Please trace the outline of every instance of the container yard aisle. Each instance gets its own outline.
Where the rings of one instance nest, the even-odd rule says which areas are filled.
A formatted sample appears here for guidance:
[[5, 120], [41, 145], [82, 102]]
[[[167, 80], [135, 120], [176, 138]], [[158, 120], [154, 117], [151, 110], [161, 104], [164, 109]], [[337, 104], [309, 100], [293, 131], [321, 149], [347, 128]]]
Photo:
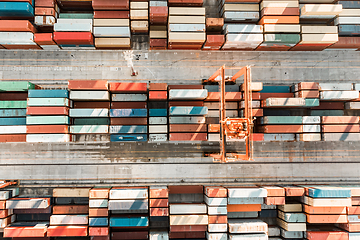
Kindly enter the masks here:
[[[157, 82], [169, 81], [173, 84], [199, 84], [201, 79], [206, 79], [214, 73], [218, 68], [224, 64], [228, 67], [236, 67], [240, 68], [246, 65], [252, 65], [252, 80], [267, 83], [275, 83], [290, 84], [302, 81], [329, 82], [340, 81], [355, 82], [359, 81], [360, 69], [360, 55], [355, 51], [292, 52], [258, 52], [236, 51], [213, 51], [209, 52], [201, 51], [134, 51], [134, 67], [138, 72], [138, 76], [131, 76], [131, 72], [124, 57], [123, 51], [44, 51], [16, 51], [9, 50], [0, 52], [0, 80], [30, 80], [35, 83], [65, 84], [67, 80], [76, 79], [94, 79]], [[225, 73], [230, 75], [236, 73], [238, 69]]]

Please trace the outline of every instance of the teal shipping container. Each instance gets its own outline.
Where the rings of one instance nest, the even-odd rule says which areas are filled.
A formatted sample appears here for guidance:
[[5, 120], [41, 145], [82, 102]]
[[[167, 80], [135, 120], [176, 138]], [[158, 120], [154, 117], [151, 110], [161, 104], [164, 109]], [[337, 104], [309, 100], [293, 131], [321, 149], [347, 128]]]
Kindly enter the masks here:
[[67, 98], [69, 97], [69, 93], [68, 90], [59, 89], [56, 89], [52, 90], [29, 90], [28, 93], [28, 97], [31, 98]]
[[290, 86], [263, 86], [263, 89], [259, 92], [262, 93], [290, 93]]
[[30, 89], [35, 89], [35, 84], [29, 83], [31, 82], [21, 81], [0, 81], [0, 92], [3, 91], [21, 92], [27, 91]]
[[19, 18], [30, 17], [34, 17], [34, 9], [32, 5], [28, 2], [0, 2], [0, 16], [3, 17], [15, 17]]
[[0, 109], [9, 108], [26, 108], [27, 106], [27, 101], [0, 101]]
[[105, 108], [97, 109], [70, 109], [69, 114], [70, 117], [108, 117], [109, 113], [109, 109]]
[[26, 125], [26, 119], [25, 117], [23, 118], [0, 118], [0, 126], [9, 126], [22, 125]]
[[0, 109], [0, 117], [26, 117], [26, 109]]
[[152, 117], [166, 117], [167, 115], [167, 109], [149, 109], [149, 116]]
[[147, 109], [110, 109], [110, 117], [147, 117]]
[[291, 125], [298, 124], [302, 124], [302, 121], [303, 117], [301, 116], [265, 116], [260, 119], [260, 123], [263, 124], [293, 124]]
[[89, 226], [92, 227], [104, 227], [108, 226], [108, 218], [104, 217], [99, 217], [95, 218], [89, 218]]
[[147, 227], [149, 224], [148, 217], [110, 217], [110, 227]]
[[315, 187], [309, 187], [308, 192], [308, 196], [315, 198], [350, 198], [351, 196], [351, 191], [350, 189], [346, 189], [339, 187], [319, 187], [313, 186]]

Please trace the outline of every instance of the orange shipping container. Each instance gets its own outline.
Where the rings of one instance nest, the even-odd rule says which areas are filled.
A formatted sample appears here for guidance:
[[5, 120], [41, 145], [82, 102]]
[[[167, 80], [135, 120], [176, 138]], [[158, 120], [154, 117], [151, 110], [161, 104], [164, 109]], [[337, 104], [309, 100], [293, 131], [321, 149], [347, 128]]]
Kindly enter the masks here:
[[67, 107], [27, 107], [27, 111], [26, 109], [27, 115], [69, 115], [69, 108]]
[[168, 208], [150, 208], [150, 216], [169, 216], [169, 212]]
[[67, 125], [27, 125], [26, 128], [26, 133], [35, 134], [64, 134], [69, 133], [68, 128], [70, 127]]
[[69, 80], [68, 83], [68, 89], [73, 90], [108, 90], [108, 82], [104, 80]]
[[167, 85], [168, 87], [167, 83], [149, 83], [149, 91], [167, 91]]
[[278, 15], [287, 16], [299, 16], [299, 8], [295, 8], [279, 7], [266, 7], [261, 10], [261, 16], [269, 16], [273, 15], [278, 16]]
[[111, 92], [126, 93], [142, 93], [147, 92], [147, 84], [145, 83], [139, 83], [121, 82], [122, 83], [116, 82], [112, 82], [110, 83], [109, 84], [109, 89]]
[[285, 196], [285, 189], [281, 187], [271, 187], [263, 186], [267, 191], [267, 197], [280, 197]]
[[168, 207], [168, 200], [167, 198], [165, 199], [150, 199], [150, 202], [149, 207], [154, 208], [164, 208]]
[[284, 187], [285, 191], [285, 195], [289, 197], [298, 196], [303, 196], [305, 193], [305, 189], [302, 187], [288, 186], [286, 186]]
[[347, 207], [347, 214], [350, 215], [360, 215], [360, 206], [354, 206], [350, 207]]
[[259, 127], [259, 131], [265, 133], [301, 133], [303, 132], [302, 125], [264, 125]]
[[203, 186], [199, 185], [183, 185], [181, 186], [169, 186], [169, 193], [172, 194], [190, 194], [199, 193], [203, 193]]
[[35, 33], [34, 36], [34, 40], [37, 44], [42, 45], [57, 45], [53, 40], [53, 34], [51, 33]]
[[297, 85], [297, 89], [298, 91], [303, 90], [319, 90], [319, 83], [315, 82], [301, 82], [297, 84], [295, 85]]
[[151, 199], [156, 198], [168, 198], [168, 190], [167, 188], [161, 189], [163, 188], [155, 189], [150, 188], [150, 192], [149, 196]]
[[27, 20], [0, 20], [0, 31], [3, 32], [30, 32], [34, 33], [36, 32], [36, 28]]
[[220, 132], [220, 124], [208, 124], [208, 132], [211, 133], [216, 133]]
[[6, 209], [6, 201], [0, 201], [0, 209]]
[[322, 116], [321, 119], [322, 124], [358, 124], [359, 122], [359, 117], [357, 116]]
[[285, 203], [285, 197], [266, 197], [265, 200], [265, 204], [268, 205], [284, 205]]
[[351, 125], [322, 125], [322, 132], [329, 133], [336, 133], [351, 132], [355, 133], [359, 132], [360, 129], [358, 124], [355, 124]]
[[[228, 101], [238, 101], [242, 100], [242, 93], [240, 92], [226, 92], [225, 95], [225, 100]], [[220, 92], [210, 92], [209, 91], [208, 96], [205, 100], [206, 101], [219, 101], [220, 99]]]
[[[54, 0], [35, 0], [35, 7], [45, 7], [54, 8], [56, 4], [56, 1]], [[32, 4], [31, 1], [30, 3]]]
[[307, 205], [303, 205], [304, 207], [304, 212], [310, 214], [346, 214], [346, 207], [315, 207]]
[[70, 214], [87, 214], [89, 213], [89, 209], [88, 205], [57, 205], [53, 206], [53, 214], [65, 214], [63, 215]]
[[167, 91], [149, 91], [149, 100], [167, 100]]
[[108, 209], [106, 208], [89, 208], [89, 217], [107, 217], [108, 215]]
[[209, 215], [208, 218], [208, 223], [211, 224], [223, 224], [227, 223], [227, 217], [225, 214], [224, 216], [218, 215], [214, 215], [216, 216]]
[[204, 192], [206, 196], [213, 198], [222, 198], [227, 197], [227, 189], [222, 187], [210, 186], [205, 186], [204, 188]]
[[227, 211], [230, 212], [248, 212], [261, 211], [261, 204], [230, 204], [232, 205], [227, 205]]
[[33, 49], [43, 49], [37, 45], [14, 45], [16, 44], [12, 45], [7, 45], [3, 44], [2, 47], [4, 47], [6, 49], [26, 49], [24, 50]]
[[206, 124], [170, 124], [169, 127], [169, 131], [172, 132], [207, 132], [207, 129]]
[[264, 141], [264, 134], [262, 133], [252, 133], [251, 135], [251, 139], [254, 141]]
[[295, 97], [304, 98], [319, 98], [319, 96], [320, 94], [318, 90], [302, 90], [300, 91], [296, 93], [295, 92]]
[[7, 209], [2, 209], [4, 210], [0, 210], [0, 218], [5, 218], [9, 216], [9, 211], [11, 210]]
[[83, 236], [85, 237], [87, 236], [88, 228], [87, 226], [50, 226], [48, 227], [47, 236], [50, 237], [73, 237], [79, 236], [79, 237]]
[[0, 142], [26, 142], [26, 134], [18, 134], [16, 135], [0, 135]]
[[258, 25], [269, 24], [299, 24], [299, 16], [263, 16], [258, 23]]
[[347, 223], [347, 215], [317, 215], [307, 214], [307, 223], [312, 223], [316, 224], [325, 223]]
[[107, 199], [109, 196], [109, 190], [111, 189], [107, 188], [94, 188], [89, 191], [89, 198], [102, 199]]
[[56, 12], [54, 8], [47, 8], [39, 7], [35, 7], [35, 15], [40, 16], [51, 16], [56, 17]]
[[332, 230], [328, 231], [307, 231], [306, 234], [308, 240], [347, 240], [349, 239], [348, 234], [347, 232], [341, 231], [337, 231]]
[[4, 230], [3, 237], [6, 238], [28, 237], [45, 237], [47, 231], [47, 227], [45, 226], [37, 226], [33, 227], [6, 227]]
[[107, 227], [89, 227], [89, 236], [105, 236], [109, 235], [109, 228]]
[[170, 133], [169, 136], [169, 140], [172, 141], [207, 141], [207, 133]]

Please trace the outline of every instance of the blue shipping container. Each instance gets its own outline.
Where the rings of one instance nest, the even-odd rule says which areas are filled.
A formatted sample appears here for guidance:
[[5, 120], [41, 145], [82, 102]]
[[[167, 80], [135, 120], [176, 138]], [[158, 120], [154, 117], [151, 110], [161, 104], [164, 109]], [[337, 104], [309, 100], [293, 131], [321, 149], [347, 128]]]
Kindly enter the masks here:
[[30, 3], [26, 2], [0, 2], [0, 16], [3, 17], [34, 17], [34, 9]]
[[350, 198], [351, 196], [351, 191], [350, 189], [346, 189], [334, 187], [335, 188], [327, 187], [316, 187], [312, 188], [309, 188], [308, 190], [308, 194], [310, 197], [317, 198]]
[[0, 117], [26, 117], [26, 109], [0, 109]]
[[167, 109], [149, 109], [149, 116], [154, 117], [166, 117], [167, 115]]
[[147, 117], [147, 109], [110, 109], [110, 117]]
[[89, 226], [100, 226], [98, 227], [104, 226], [108, 226], [108, 218], [104, 217], [99, 218], [101, 217], [97, 218], [89, 218]]
[[115, 134], [110, 136], [110, 141], [113, 142], [118, 142], [135, 141], [147, 141], [147, 134]]
[[22, 125], [26, 125], [26, 118], [0, 118], [0, 126], [7, 126]]
[[110, 227], [147, 227], [148, 225], [148, 217], [111, 217], [110, 220]]
[[28, 93], [28, 97], [31, 98], [67, 98], [69, 97], [69, 93], [68, 90], [56, 89], [58, 90], [29, 90]]

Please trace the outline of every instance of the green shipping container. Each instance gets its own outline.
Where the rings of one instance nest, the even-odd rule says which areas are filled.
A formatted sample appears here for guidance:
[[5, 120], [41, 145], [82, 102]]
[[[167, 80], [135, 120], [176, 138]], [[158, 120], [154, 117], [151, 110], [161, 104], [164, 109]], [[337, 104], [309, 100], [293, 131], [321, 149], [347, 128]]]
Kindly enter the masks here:
[[19, 108], [17, 109], [23, 108], [27, 108], [27, 101], [0, 101], [0, 108]]
[[35, 84], [29, 83], [31, 82], [23, 81], [0, 81], [0, 91], [10, 91], [21, 92], [26, 91], [29, 89], [35, 89]]
[[264, 116], [266, 117], [262, 117], [260, 121], [262, 125], [263, 124], [298, 124], [302, 124], [302, 116]]
[[29, 125], [58, 125], [56, 124], [63, 125], [68, 125], [69, 123], [69, 117], [67, 116], [27, 116], [26, 119], [26, 124]]
[[295, 44], [299, 42], [300, 40], [300, 35], [298, 34], [265, 34], [264, 39], [265, 37], [265, 43], [293, 43]]
[[319, 99], [305, 99], [305, 106], [308, 107], [314, 107], [319, 106], [320, 102], [319, 103]]
[[89, 13], [90, 14], [86, 13], [60, 13], [59, 16], [59, 18], [68, 19], [93, 19], [93, 14]]

